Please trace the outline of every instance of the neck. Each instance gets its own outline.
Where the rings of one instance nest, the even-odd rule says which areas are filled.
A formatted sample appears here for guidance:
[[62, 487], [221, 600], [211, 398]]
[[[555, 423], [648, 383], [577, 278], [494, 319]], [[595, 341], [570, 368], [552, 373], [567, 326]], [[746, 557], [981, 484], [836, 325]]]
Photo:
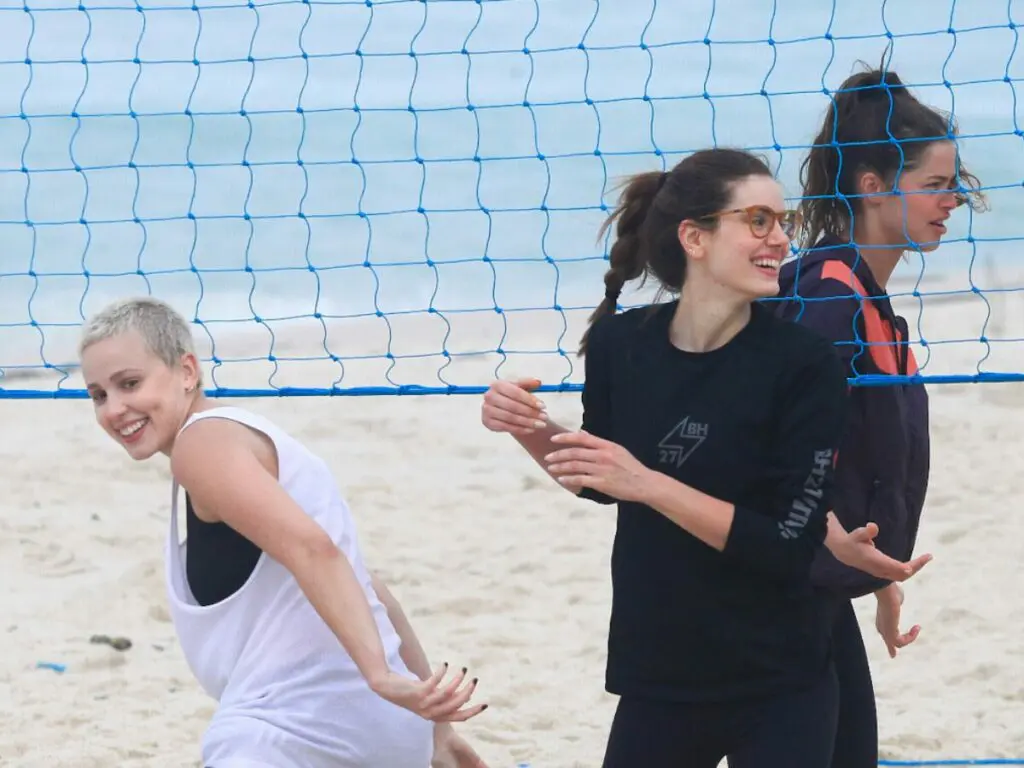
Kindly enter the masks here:
[[875, 280], [883, 291], [887, 290], [888, 283], [904, 252], [904, 248], [887, 246], [881, 246], [875, 247], [880, 238], [875, 237], [870, 233], [861, 231], [855, 224], [853, 241], [859, 248], [860, 257], [868, 266]]
[[749, 322], [751, 314], [751, 301], [747, 298], [734, 297], [726, 298], [709, 287], [701, 287], [689, 282], [684, 285], [669, 331], [670, 342], [676, 347], [684, 351], [697, 353], [708, 352], [723, 346], [738, 334]]
[[192, 396], [184, 412], [184, 415], [177, 430], [175, 431], [175, 435], [161, 452], [170, 457], [178, 431], [182, 428], [191, 416], [198, 412], [206, 410], [211, 407], [210, 402], [201, 391], [197, 390]]

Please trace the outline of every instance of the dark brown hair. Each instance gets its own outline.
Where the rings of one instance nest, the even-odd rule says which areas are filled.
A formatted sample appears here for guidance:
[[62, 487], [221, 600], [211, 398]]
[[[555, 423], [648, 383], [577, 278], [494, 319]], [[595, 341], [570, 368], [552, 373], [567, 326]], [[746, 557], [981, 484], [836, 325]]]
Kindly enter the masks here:
[[674, 293], [681, 291], [686, 275], [686, 255], [678, 237], [678, 225], [685, 220], [693, 220], [710, 229], [717, 227], [717, 220], [706, 218], [728, 207], [734, 183], [750, 176], [774, 176], [761, 158], [742, 150], [727, 148], [712, 148], [698, 151], [682, 160], [668, 172], [656, 171], [640, 173], [629, 178], [623, 186], [617, 207], [601, 227], [600, 235], [616, 222], [616, 239], [609, 252], [609, 267], [604, 275], [605, 296], [589, 319], [589, 324], [580, 344], [580, 355], [585, 353], [590, 327], [599, 317], [616, 312], [617, 300], [626, 282], [652, 275], [664, 290]]
[[[835, 94], [812, 148], [801, 166], [803, 229], [800, 245], [804, 248], [811, 248], [823, 234], [851, 236], [851, 219], [861, 208], [857, 190], [857, 176], [866, 171], [874, 171], [888, 184], [893, 184], [898, 173], [915, 167], [928, 147], [938, 141], [954, 140], [958, 129], [951, 116], [920, 102], [907, 88], [896, 73], [883, 67], [854, 74], [845, 80]], [[980, 211], [984, 204], [979, 181], [962, 166], [957, 160], [962, 200]]]

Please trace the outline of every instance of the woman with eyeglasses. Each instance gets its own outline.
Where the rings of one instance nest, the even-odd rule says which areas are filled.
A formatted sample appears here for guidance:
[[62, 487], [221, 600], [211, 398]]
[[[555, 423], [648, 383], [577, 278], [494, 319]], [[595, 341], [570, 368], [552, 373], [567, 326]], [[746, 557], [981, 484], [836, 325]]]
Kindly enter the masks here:
[[[983, 202], [976, 178], [963, 169], [953, 137], [957, 132], [948, 117], [914, 98], [895, 72], [876, 69], [852, 75], [839, 87], [802, 169], [803, 256], [782, 268], [777, 314], [812, 329], [836, 347], [849, 378], [865, 375], [913, 376], [918, 371], [905, 320], [895, 313], [887, 293], [888, 281], [906, 251], [932, 252], [940, 245], [951, 211], [967, 200]], [[928, 484], [930, 460], [928, 398], [923, 384], [903, 382], [888, 386], [850, 387], [847, 426], [840, 446], [833, 498], [834, 512], [842, 525], [854, 528], [879, 521], [878, 549], [901, 561], [912, 557]], [[840, 697], [838, 734], [831, 768], [876, 768], [878, 761], [878, 733], [873, 680], [852, 599], [872, 594], [876, 597], [876, 626], [891, 656], [916, 639], [921, 627], [899, 630], [903, 591], [897, 584], [845, 566], [823, 551], [812, 566], [812, 582], [832, 595], [828, 603]], [[960, 184], [975, 188], [964, 195]]]
[[[784, 208], [782, 191], [763, 161], [738, 149], [708, 149], [687, 157], [669, 172], [641, 173], [627, 183], [615, 213], [616, 235], [604, 281], [606, 292], [584, 337], [585, 370], [582, 431], [572, 431], [551, 421], [531, 391], [539, 381], [494, 382], [482, 400], [482, 421], [489, 430], [509, 433], [562, 486], [584, 498], [619, 507], [612, 561], [613, 594], [606, 674], [606, 690], [620, 697], [605, 752], [604, 768], [714, 768], [728, 755], [732, 768], [825, 768], [831, 756], [836, 717], [837, 688], [818, 594], [809, 581], [810, 564], [823, 544], [845, 564], [894, 581], [910, 577], [919, 566], [889, 559], [873, 548], [874, 525], [847, 534], [831, 516], [833, 461], [844, 424], [847, 382], [838, 356], [825, 339], [794, 323], [778, 319], [758, 300], [778, 294], [778, 272], [799, 216]], [[617, 299], [626, 282], [651, 275], [675, 300], [616, 314]]]

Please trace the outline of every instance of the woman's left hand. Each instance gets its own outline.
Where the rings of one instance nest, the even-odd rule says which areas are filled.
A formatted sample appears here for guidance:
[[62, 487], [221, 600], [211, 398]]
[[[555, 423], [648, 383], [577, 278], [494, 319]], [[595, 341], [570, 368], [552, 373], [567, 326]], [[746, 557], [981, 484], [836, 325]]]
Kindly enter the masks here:
[[845, 565], [886, 581], [903, 582], [914, 576], [933, 559], [930, 554], [921, 555], [907, 562], [898, 561], [875, 547], [874, 540], [878, 533], [878, 525], [872, 522], [847, 533], [831, 510], [828, 514], [829, 528], [825, 544], [836, 559]]
[[434, 747], [431, 768], [488, 768], [484, 762], [464, 739], [456, 733], [449, 723], [439, 723], [435, 725], [434, 740]]
[[576, 492], [585, 487], [623, 501], [639, 501], [647, 485], [647, 479], [652, 472], [620, 445], [582, 431], [561, 433], [551, 437], [551, 442], [558, 444], [559, 448], [544, 457], [549, 472], [561, 483]]

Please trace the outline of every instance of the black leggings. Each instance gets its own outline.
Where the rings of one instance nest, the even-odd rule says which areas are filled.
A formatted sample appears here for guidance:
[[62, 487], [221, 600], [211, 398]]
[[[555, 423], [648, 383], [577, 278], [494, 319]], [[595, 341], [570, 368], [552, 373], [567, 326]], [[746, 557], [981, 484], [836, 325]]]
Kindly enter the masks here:
[[860, 628], [851, 601], [845, 600], [839, 606], [832, 633], [834, 660], [839, 686], [839, 716], [831, 768], [878, 768], [878, 736], [875, 697], [870, 669]]
[[730, 768], [829, 768], [836, 729], [839, 693], [835, 670], [830, 666], [820, 681], [810, 688], [776, 697], [749, 702], [720, 704], [660, 702], [623, 697], [616, 708], [602, 768], [716, 768], [727, 755]]

